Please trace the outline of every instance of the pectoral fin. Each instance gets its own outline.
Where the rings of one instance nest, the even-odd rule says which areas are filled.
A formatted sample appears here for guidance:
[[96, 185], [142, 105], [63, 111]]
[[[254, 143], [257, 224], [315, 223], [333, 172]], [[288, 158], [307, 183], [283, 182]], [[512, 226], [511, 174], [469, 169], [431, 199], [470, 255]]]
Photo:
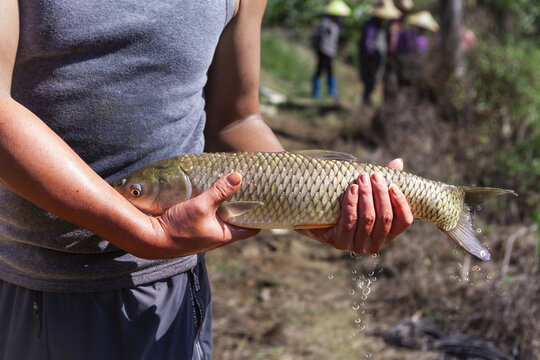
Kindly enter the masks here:
[[254, 208], [265, 204], [259, 201], [229, 201], [231, 202], [226, 202], [221, 205], [218, 209], [217, 213], [220, 218], [225, 221], [243, 214]]

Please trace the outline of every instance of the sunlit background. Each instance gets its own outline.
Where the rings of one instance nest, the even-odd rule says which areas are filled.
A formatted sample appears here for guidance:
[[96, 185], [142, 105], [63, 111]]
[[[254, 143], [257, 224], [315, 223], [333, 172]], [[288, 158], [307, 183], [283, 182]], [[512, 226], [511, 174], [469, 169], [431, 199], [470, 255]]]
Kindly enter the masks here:
[[383, 73], [378, 80], [369, 105], [363, 101], [364, 87], [359, 75], [361, 63], [358, 49], [363, 25], [370, 17], [378, 2], [346, 1], [351, 13], [343, 19], [337, 56], [333, 60], [339, 98], [329, 96], [323, 77], [321, 98], [313, 98], [313, 79], [317, 58], [311, 44], [328, 2], [321, 0], [269, 0], [263, 25], [262, 46], [261, 99], [263, 115], [287, 149], [324, 148], [352, 153], [363, 161], [384, 164], [396, 157], [403, 157], [408, 172], [458, 185], [489, 186], [514, 189], [520, 196], [491, 200], [478, 209], [475, 219], [481, 241], [491, 250], [491, 262], [482, 262], [465, 253], [430, 224], [419, 221], [375, 256], [336, 251], [291, 232], [263, 232], [256, 238], [208, 253], [207, 258], [213, 287], [215, 322], [215, 359], [533, 359], [540, 359], [540, 66], [540, 0], [438, 1], [416, 0], [410, 15], [427, 9], [439, 25], [439, 31], [426, 31], [430, 49], [411, 64], [403, 62], [404, 82], [396, 89], [390, 89]]

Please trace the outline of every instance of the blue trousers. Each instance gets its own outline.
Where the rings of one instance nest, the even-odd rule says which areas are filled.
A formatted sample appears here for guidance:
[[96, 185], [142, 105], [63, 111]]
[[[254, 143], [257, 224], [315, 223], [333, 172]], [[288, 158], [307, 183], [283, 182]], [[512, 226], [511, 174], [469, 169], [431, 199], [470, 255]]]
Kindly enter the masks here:
[[210, 290], [204, 260], [201, 260], [194, 269], [165, 280], [133, 288], [93, 293], [53, 293], [30, 290], [0, 280], [0, 360], [48, 360], [97, 359], [101, 360], [116, 359], [145, 359], [210, 360], [212, 351]]

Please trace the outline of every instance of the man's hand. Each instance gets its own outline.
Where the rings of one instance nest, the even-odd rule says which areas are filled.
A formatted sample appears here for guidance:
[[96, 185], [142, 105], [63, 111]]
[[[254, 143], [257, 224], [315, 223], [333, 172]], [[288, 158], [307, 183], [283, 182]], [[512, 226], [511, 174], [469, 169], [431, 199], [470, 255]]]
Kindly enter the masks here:
[[161, 215], [155, 218], [160, 228], [158, 240], [161, 244], [158, 248], [170, 247], [171, 253], [179, 255], [178, 250], [183, 255], [203, 252], [229, 244], [235, 241], [245, 239], [256, 235], [260, 230], [240, 228], [226, 223], [217, 216], [216, 212], [220, 205], [234, 194], [240, 187], [242, 179], [240, 174], [234, 172], [216, 181], [209, 189], [199, 195], [187, 201], [171, 207]]
[[[299, 232], [341, 250], [349, 250], [358, 253], [377, 253], [383, 245], [389, 242], [408, 227], [413, 221], [413, 216], [406, 199], [398, 187], [393, 185], [390, 190], [381, 174], [376, 173], [369, 177], [365, 174], [360, 175], [355, 184], [350, 185], [343, 198], [341, 215], [337, 225], [327, 229], [316, 229]], [[401, 159], [395, 159], [386, 165], [399, 170], [403, 170], [403, 163]]]

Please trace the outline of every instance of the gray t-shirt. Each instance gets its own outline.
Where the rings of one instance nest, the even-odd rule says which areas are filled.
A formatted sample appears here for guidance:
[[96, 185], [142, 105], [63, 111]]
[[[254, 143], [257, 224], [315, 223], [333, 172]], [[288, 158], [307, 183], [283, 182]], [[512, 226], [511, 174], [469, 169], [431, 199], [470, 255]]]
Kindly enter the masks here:
[[[204, 91], [208, 72], [220, 35], [234, 12], [234, 0], [163, 0], [156, 2], [132, 0], [19, 0], [20, 20], [20, 38], [12, 85], [12, 96], [38, 116], [66, 141], [95, 171], [108, 181], [113, 180], [153, 161], [178, 154], [201, 152], [204, 146], [203, 129], [205, 124]], [[196, 264], [196, 256], [154, 261], [141, 259], [118, 249], [106, 241], [47, 212], [0, 186], [0, 279], [33, 289], [68, 292], [101, 291], [134, 286], [165, 278], [187, 270]]]
[[340, 26], [337, 21], [327, 16], [322, 18], [320, 26], [320, 40], [319, 51], [328, 56], [329, 57], [334, 57], [337, 55], [340, 30]]

